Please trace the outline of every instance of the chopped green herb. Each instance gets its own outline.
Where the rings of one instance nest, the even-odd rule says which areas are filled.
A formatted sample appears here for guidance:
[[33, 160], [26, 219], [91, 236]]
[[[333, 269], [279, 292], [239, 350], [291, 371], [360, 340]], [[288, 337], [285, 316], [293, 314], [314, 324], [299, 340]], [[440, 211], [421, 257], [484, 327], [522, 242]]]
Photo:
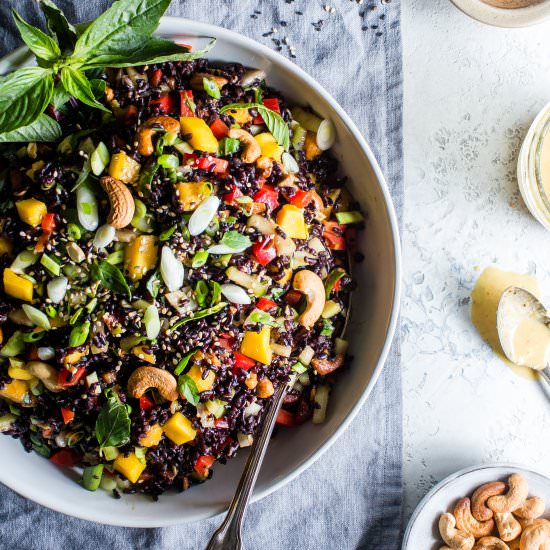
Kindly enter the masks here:
[[191, 404], [196, 406], [200, 400], [198, 389], [194, 380], [190, 376], [186, 375], [180, 375], [178, 379], [178, 384], [180, 392]]
[[320, 333], [321, 336], [332, 336], [332, 335], [334, 331], [334, 326], [330, 320], [328, 319], [324, 319], [323, 324], [323, 328]]
[[99, 281], [102, 285], [116, 293], [127, 294], [131, 299], [131, 291], [121, 271], [115, 266], [106, 261], [102, 261], [101, 263], [95, 263], [92, 265], [91, 274], [94, 279]]
[[100, 451], [105, 447], [119, 447], [129, 442], [130, 436], [131, 424], [127, 406], [122, 403], [117, 394], [111, 389], [107, 389], [105, 393], [107, 401], [98, 415], [95, 427], [96, 437], [100, 446]]
[[159, 271], [155, 271], [148, 280], [146, 284], [146, 288], [147, 290], [153, 298], [157, 297], [161, 287], [162, 283], [162, 279]]
[[187, 366], [190, 360], [196, 352], [198, 350], [194, 349], [186, 354], [178, 363], [174, 371], [174, 375], [178, 376], [179, 375], [183, 373]]
[[203, 76], [203, 85], [204, 89], [207, 93], [207, 94], [215, 99], [220, 99], [221, 95], [220, 89], [215, 81], [207, 78]]
[[204, 318], [208, 316], [213, 315], [218, 313], [229, 304], [226, 302], [221, 302], [214, 306], [210, 307], [199, 311], [184, 318], [179, 320], [173, 325], [169, 328], [167, 332], [171, 332], [175, 330], [181, 326], [190, 322]]
[[196, 285], [194, 290], [195, 296], [197, 302], [200, 307], [204, 307], [206, 305], [209, 292], [209, 288], [207, 282], [203, 280], [199, 280]]
[[196, 269], [202, 267], [207, 261], [209, 256], [208, 252], [207, 252], [203, 250], [199, 250], [194, 256], [192, 260], [192, 267]]
[[237, 139], [226, 137], [219, 141], [218, 148], [218, 152], [220, 156], [226, 156], [230, 154], [236, 154], [240, 149], [240, 143]]

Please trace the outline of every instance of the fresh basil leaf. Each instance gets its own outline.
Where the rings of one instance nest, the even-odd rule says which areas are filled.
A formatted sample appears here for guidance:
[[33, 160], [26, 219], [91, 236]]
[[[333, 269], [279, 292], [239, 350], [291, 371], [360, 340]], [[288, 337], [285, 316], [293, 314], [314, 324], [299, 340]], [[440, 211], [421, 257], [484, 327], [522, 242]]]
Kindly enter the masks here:
[[186, 375], [181, 375], [178, 379], [178, 383], [179, 389], [181, 393], [191, 404], [196, 406], [200, 400], [199, 392], [197, 386], [195, 382], [190, 376]]
[[64, 66], [61, 71], [61, 83], [66, 91], [80, 101], [90, 106], [110, 113], [111, 111], [95, 99], [90, 83], [82, 71], [77, 70], [70, 66]]
[[220, 99], [221, 95], [220, 89], [214, 80], [209, 79], [205, 77], [203, 77], [203, 86], [208, 95], [215, 99]]
[[0, 127], [4, 133], [30, 125], [44, 112], [52, 97], [54, 84], [51, 70], [38, 67], [25, 67], [0, 78]]
[[99, 99], [104, 96], [105, 91], [106, 87], [106, 81], [98, 78], [94, 78], [89, 81], [91, 90], [95, 98]]
[[56, 6], [51, 0], [39, 0], [39, 4], [46, 19], [47, 27], [50, 33], [56, 37], [60, 48], [64, 54], [73, 50], [77, 39], [77, 33], [75, 28], [67, 19], [61, 9]]
[[238, 232], [239, 231], [232, 230], [225, 233], [222, 238], [219, 244], [225, 245], [236, 251], [242, 251], [250, 247], [252, 243], [249, 237]]
[[216, 314], [226, 307], [229, 304], [226, 302], [221, 302], [215, 306], [211, 307], [201, 310], [178, 321], [173, 325], [169, 328], [167, 332], [170, 332], [189, 322], [207, 317], [208, 316]]
[[99, 281], [102, 285], [116, 293], [127, 294], [131, 299], [131, 291], [121, 271], [115, 266], [106, 261], [102, 261], [101, 263], [92, 263], [91, 274], [94, 279]]
[[195, 298], [200, 308], [206, 305], [209, 292], [209, 288], [207, 283], [203, 280], [199, 280], [196, 285], [194, 290]]
[[0, 134], [0, 143], [5, 142], [54, 142], [61, 138], [62, 134], [62, 130], [59, 124], [53, 119], [45, 114], [41, 114], [34, 122], [27, 126], [19, 128], [10, 132]]
[[182, 358], [178, 363], [174, 371], [174, 375], [178, 376], [179, 375], [185, 370], [190, 360], [196, 352], [198, 350], [194, 349], [186, 354]]
[[268, 326], [273, 327], [279, 328], [280, 324], [276, 322], [270, 314], [261, 310], [256, 309], [249, 315], [248, 320], [253, 323], [257, 323]]
[[162, 281], [160, 273], [157, 271], [155, 271], [148, 280], [146, 284], [146, 288], [147, 290], [153, 298], [157, 297], [159, 292], [162, 285]]
[[63, 107], [67, 103], [72, 96], [65, 90], [61, 84], [55, 86], [51, 100], [51, 102], [55, 109], [59, 109]]
[[101, 449], [108, 447], [119, 447], [129, 442], [131, 429], [131, 423], [128, 412], [127, 406], [123, 404], [114, 392], [109, 392], [108, 400], [100, 412], [97, 418], [95, 428], [95, 434]]
[[234, 154], [238, 152], [240, 148], [240, 143], [237, 139], [225, 137], [219, 141], [218, 148], [218, 152], [219, 156], [226, 156], [230, 154]]
[[23, 40], [34, 54], [38, 58], [49, 62], [53, 62], [59, 58], [61, 54], [59, 47], [53, 39], [38, 28], [31, 25], [24, 20], [15, 9], [12, 9], [13, 18]]
[[82, 63], [83, 67], [107, 65], [116, 57], [120, 60], [129, 58], [134, 53], [142, 49], [158, 26], [161, 17], [169, 6], [171, 0], [117, 0], [85, 30], [76, 42], [74, 53], [68, 60], [78, 63]]

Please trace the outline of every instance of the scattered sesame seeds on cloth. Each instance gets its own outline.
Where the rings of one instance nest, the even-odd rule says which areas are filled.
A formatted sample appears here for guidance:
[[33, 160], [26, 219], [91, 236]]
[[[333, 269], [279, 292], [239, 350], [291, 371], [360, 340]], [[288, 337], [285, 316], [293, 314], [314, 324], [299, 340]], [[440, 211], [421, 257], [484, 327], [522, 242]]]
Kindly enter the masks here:
[[[222, 26], [255, 39], [291, 59], [316, 79], [336, 98], [362, 131], [371, 145], [386, 176], [399, 217], [403, 207], [402, 150], [402, 80], [399, 0], [329, 0], [318, 2], [306, 0], [174, 0], [168, 13]], [[382, 374], [371, 395], [353, 422], [324, 456], [291, 483], [250, 507], [244, 530], [245, 548], [273, 550], [284, 549], [337, 549], [396, 550], [400, 547], [401, 507], [402, 420], [399, 344], [397, 339]], [[221, 518], [161, 529], [128, 529], [97, 525], [50, 511], [0, 486], [0, 547], [38, 550], [115, 548], [121, 550], [141, 548], [151, 550], [170, 549], [201, 550]], [[9, 10], [14, 7], [35, 25], [39, 20], [37, 3], [30, 0], [5, 0], [1, 3], [0, 56], [19, 45]], [[88, 0], [84, 2], [56, 0], [72, 22], [92, 19], [111, 4], [111, 0]]]

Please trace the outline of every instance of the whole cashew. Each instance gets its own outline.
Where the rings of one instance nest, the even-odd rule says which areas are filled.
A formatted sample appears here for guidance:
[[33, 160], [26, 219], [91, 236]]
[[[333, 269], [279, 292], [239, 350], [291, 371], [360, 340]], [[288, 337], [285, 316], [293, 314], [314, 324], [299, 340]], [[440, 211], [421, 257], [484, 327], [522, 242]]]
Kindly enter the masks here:
[[540, 517], [544, 512], [546, 508], [545, 501], [541, 498], [536, 496], [527, 499], [523, 505], [513, 511], [515, 516], [524, 519], [535, 519]]
[[129, 378], [127, 387], [130, 394], [135, 398], [141, 398], [146, 391], [151, 388], [155, 388], [163, 398], [169, 401], [173, 401], [177, 400], [179, 395], [177, 387], [177, 382], [174, 376], [167, 371], [156, 367], [147, 367], [136, 368]]
[[144, 156], [151, 156], [154, 151], [154, 147], [152, 141], [153, 136], [156, 132], [154, 127], [158, 125], [162, 126], [166, 132], [180, 134], [180, 123], [174, 118], [167, 116], [158, 116], [150, 118], [142, 124], [140, 126], [137, 132], [138, 152]]
[[461, 530], [465, 531], [471, 534], [476, 538], [486, 537], [490, 535], [494, 528], [494, 520], [490, 519], [484, 522], [478, 522], [473, 516], [471, 512], [471, 502], [469, 498], [462, 498], [457, 503], [453, 511], [456, 521], [457, 527]]
[[550, 541], [550, 522], [546, 522], [528, 527], [522, 534], [520, 542], [520, 550], [546, 550]]
[[230, 128], [228, 135], [230, 138], [239, 140], [243, 147], [243, 150], [241, 154], [241, 160], [248, 164], [254, 163], [261, 155], [261, 147], [254, 137], [248, 132], [242, 129]]
[[26, 364], [27, 370], [34, 376], [40, 380], [48, 390], [56, 393], [63, 391], [64, 388], [58, 384], [58, 377], [59, 373], [57, 369], [47, 363], [40, 361], [31, 361]]
[[528, 484], [526, 479], [520, 474], [512, 474], [508, 479], [509, 490], [506, 494], [492, 497], [488, 499], [487, 506], [496, 513], [502, 513], [511, 512], [522, 506], [527, 498], [528, 494]]
[[491, 536], [486, 536], [479, 539], [473, 549], [474, 550], [509, 550], [509, 546], [499, 538]]
[[499, 535], [504, 542], [511, 541], [518, 537], [522, 531], [521, 525], [511, 512], [499, 513], [495, 512], [494, 516]]
[[312, 271], [308, 270], [301, 270], [294, 275], [293, 282], [293, 288], [306, 295], [307, 301], [307, 306], [299, 318], [299, 323], [308, 330], [312, 328], [321, 315], [325, 305], [325, 291], [323, 283], [319, 276]]
[[445, 513], [440, 516], [439, 523], [439, 531], [445, 543], [453, 549], [462, 550], [472, 550], [475, 543], [475, 538], [470, 534], [456, 528], [456, 521], [453, 515], [449, 513]]
[[479, 487], [474, 493], [471, 500], [472, 515], [479, 521], [487, 521], [493, 517], [493, 511], [486, 506], [487, 500], [491, 497], [504, 494], [506, 490], [506, 486], [505, 483], [499, 481], [485, 484]]
[[342, 366], [344, 362], [345, 356], [344, 354], [338, 354], [333, 360], [325, 359], [312, 359], [311, 363], [317, 373], [322, 376], [326, 375], [336, 370]]
[[100, 184], [107, 194], [110, 202], [111, 208], [107, 219], [108, 223], [116, 229], [120, 229], [125, 227], [130, 224], [135, 212], [135, 201], [127, 185], [119, 180], [110, 176], [103, 176], [100, 180]]
[[527, 520], [518, 517], [518, 521], [522, 527], [522, 528], [524, 532], [528, 527], [550, 523], [550, 521], [546, 519], [542, 518], [531, 519]]

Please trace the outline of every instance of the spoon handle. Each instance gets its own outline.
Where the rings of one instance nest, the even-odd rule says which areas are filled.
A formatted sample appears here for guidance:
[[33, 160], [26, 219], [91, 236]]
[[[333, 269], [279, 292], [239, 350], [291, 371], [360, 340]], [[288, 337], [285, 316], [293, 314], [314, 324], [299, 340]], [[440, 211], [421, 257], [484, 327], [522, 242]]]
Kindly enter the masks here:
[[227, 514], [222, 524], [215, 532], [210, 540], [206, 550], [238, 550], [242, 549], [241, 536], [241, 530], [244, 517], [268, 444], [275, 424], [276, 418], [288, 388], [287, 384], [281, 384], [276, 391], [258, 432], [235, 494], [232, 500]]
[[541, 377], [549, 386], [550, 388], [550, 367], [547, 367], [545, 368], [539, 372], [541, 376]]

